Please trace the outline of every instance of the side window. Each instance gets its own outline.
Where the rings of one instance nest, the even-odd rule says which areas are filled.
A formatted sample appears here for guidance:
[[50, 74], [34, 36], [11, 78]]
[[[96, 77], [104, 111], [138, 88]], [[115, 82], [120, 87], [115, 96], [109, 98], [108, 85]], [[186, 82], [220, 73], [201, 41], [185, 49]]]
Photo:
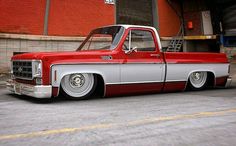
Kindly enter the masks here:
[[124, 43], [124, 50], [133, 49], [131, 48], [136, 48], [137, 51], [155, 51], [155, 45], [153, 37], [151, 32], [150, 31], [142, 30], [131, 30], [128, 35]]

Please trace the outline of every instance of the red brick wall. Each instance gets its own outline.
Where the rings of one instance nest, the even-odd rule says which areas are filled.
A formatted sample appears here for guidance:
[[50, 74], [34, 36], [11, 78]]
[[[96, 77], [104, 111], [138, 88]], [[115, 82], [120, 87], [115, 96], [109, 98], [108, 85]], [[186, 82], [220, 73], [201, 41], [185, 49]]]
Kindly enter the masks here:
[[[48, 27], [48, 35], [78, 36], [84, 36], [88, 34], [91, 29], [101, 26], [114, 24], [114, 9], [115, 5], [104, 4], [104, 0], [50, 0], [50, 7]], [[38, 34], [43, 34], [44, 19], [46, 0], [0, 0], [0, 32], [13, 33]], [[167, 0], [157, 0], [158, 4], [158, 15], [160, 31], [160, 36], [171, 36], [175, 35], [178, 31], [179, 27], [179, 20], [177, 16], [170, 6], [168, 5]]]
[[157, 0], [158, 4], [157, 3], [158, 7], [159, 27], [159, 30], [160, 36], [174, 36], [178, 33], [180, 26], [180, 21], [177, 15], [174, 11], [169, 5], [167, 1], [168, 0]]
[[48, 29], [49, 35], [68, 35], [72, 36], [74, 35], [79, 36], [83, 35], [81, 36], [87, 35], [90, 31], [92, 29], [101, 26], [114, 24], [114, 5], [112, 5], [104, 4], [104, 0], [51, 0], [51, 6], [49, 18], [49, 27]]
[[[85, 1], [79, 0], [50, 0], [50, 6], [48, 30], [48, 35], [82, 36], [87, 35], [91, 29], [101, 26], [114, 24], [114, 5], [104, 4], [104, 0], [89, 0]], [[35, 34], [43, 34], [44, 20], [45, 10], [46, 4], [46, 0], [0, 0], [0, 32], [12, 33]]]
[[44, 17], [45, 5], [46, 1], [44, 0], [0, 0], [0, 32], [15, 33], [36, 34], [42, 34], [43, 32]]

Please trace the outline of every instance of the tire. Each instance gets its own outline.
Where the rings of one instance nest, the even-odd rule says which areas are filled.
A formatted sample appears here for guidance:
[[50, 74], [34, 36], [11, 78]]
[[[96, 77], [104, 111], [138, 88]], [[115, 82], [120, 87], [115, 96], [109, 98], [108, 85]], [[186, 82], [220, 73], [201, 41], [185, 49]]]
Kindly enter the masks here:
[[195, 90], [201, 90], [206, 88], [207, 82], [207, 72], [194, 72], [190, 74], [188, 84], [190, 89]]
[[92, 74], [82, 73], [84, 74], [78, 73], [74, 74], [72, 74], [64, 76], [61, 82], [62, 93], [68, 98], [73, 99], [84, 99], [89, 97], [94, 91], [96, 87], [97, 81], [97, 77]]

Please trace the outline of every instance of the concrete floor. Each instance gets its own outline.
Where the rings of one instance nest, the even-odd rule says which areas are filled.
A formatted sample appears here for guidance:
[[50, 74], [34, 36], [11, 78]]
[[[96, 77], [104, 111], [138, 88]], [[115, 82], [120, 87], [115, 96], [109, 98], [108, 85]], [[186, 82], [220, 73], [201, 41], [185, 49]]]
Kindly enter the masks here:
[[40, 100], [36, 100], [32, 98], [12, 95], [4, 88], [0, 88], [0, 146], [20, 146], [45, 145], [49, 146], [64, 145], [68, 146], [89, 145], [97, 145], [122, 146], [126, 145], [131, 146], [162, 145], [187, 146], [191, 145], [212, 146], [218, 145], [225, 146], [231, 146], [236, 144], [236, 85], [234, 81], [233, 87], [226, 89], [216, 89], [194, 92], [185, 92], [147, 95], [118, 97], [86, 100], [82, 101], [71, 101], [58, 99], [52, 103], [45, 103]]

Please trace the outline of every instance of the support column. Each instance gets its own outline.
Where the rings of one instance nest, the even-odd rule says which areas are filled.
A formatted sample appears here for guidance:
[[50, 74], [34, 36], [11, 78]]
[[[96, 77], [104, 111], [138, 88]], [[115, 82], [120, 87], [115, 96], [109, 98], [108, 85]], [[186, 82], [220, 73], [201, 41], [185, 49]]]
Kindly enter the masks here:
[[50, 4], [50, 0], [46, 0], [46, 6], [45, 11], [44, 24], [44, 28], [43, 35], [48, 35], [48, 20], [49, 14]]

